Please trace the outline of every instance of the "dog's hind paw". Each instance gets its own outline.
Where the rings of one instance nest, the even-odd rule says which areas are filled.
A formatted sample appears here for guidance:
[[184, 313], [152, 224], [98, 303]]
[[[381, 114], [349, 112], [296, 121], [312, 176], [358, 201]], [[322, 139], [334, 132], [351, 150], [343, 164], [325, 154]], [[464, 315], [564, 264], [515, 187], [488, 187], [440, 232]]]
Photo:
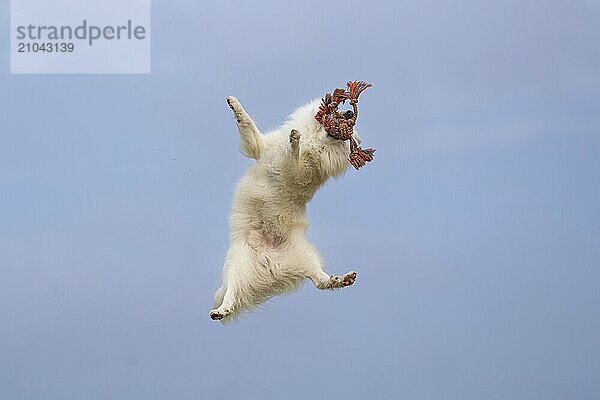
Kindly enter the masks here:
[[353, 271], [347, 273], [343, 276], [342, 281], [343, 286], [349, 286], [353, 284], [354, 284], [355, 281], [357, 276], [357, 273]]
[[223, 310], [215, 309], [210, 311], [210, 317], [211, 319], [216, 321], [221, 320], [231, 313], [231, 311], [227, 309]]
[[356, 277], [357, 277], [357, 273], [353, 271], [347, 273], [342, 277], [335, 275], [331, 275], [328, 283], [321, 288], [331, 289], [335, 289], [349, 286], [355, 283]]

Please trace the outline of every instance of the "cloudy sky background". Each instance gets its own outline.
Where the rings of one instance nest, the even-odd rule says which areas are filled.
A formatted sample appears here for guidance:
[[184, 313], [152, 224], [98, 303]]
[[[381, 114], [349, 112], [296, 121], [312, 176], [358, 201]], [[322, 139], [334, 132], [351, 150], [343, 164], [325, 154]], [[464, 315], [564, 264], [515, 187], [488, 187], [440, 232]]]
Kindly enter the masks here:
[[[261, 2], [154, 1], [152, 12], [152, 75], [9, 75], [9, 1], [0, 2], [0, 140], [0, 396], [4, 399], [353, 399], [376, 398], [439, 399], [594, 399], [600, 394], [600, 110], [600, 7], [596, 1], [396, 2], [323, 1]], [[213, 292], [219, 285], [222, 261], [227, 245], [227, 221], [234, 184], [250, 161], [239, 154], [237, 133], [224, 97], [236, 94], [263, 130], [277, 126], [296, 107], [352, 79], [368, 80], [375, 85], [362, 95], [359, 128], [365, 144], [378, 149], [374, 163], [327, 185], [309, 205], [310, 237], [323, 252], [328, 272], [359, 271], [355, 287], [333, 293], [316, 291], [309, 283], [292, 295], [272, 300], [260, 311], [226, 328], [208, 318]]]

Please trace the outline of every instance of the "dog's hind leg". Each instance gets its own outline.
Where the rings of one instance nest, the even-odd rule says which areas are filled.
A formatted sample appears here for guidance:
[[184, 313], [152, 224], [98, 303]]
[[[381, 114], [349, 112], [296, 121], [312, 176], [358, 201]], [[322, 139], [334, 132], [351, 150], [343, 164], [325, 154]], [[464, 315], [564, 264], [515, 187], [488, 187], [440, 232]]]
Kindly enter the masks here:
[[241, 151], [246, 156], [258, 160], [263, 152], [263, 141], [261, 132], [258, 129], [252, 119], [244, 109], [240, 102], [233, 96], [227, 97], [227, 102], [234, 114], [240, 135], [241, 145]]
[[[234, 295], [234, 290], [223, 289], [222, 286], [215, 295], [215, 304], [217, 301], [217, 296], [222, 295], [222, 300], [220, 304], [215, 306], [216, 308], [210, 311], [210, 318], [214, 320], [221, 320], [229, 315], [234, 312], [234, 306], [235, 302]], [[223, 290], [223, 293], [218, 293]]]
[[217, 290], [214, 295], [213, 308], [218, 308], [223, 302], [224, 297], [226, 292], [226, 286], [224, 285], [217, 289]]
[[311, 280], [318, 289], [333, 289], [340, 288], [352, 285], [355, 281], [357, 276], [357, 272], [351, 271], [342, 276], [334, 275], [329, 275], [323, 271], [323, 261], [316, 248], [306, 240], [300, 247], [302, 250], [302, 255], [300, 258], [305, 266], [305, 276]]
[[[252, 268], [248, 267], [253, 263], [252, 254], [252, 249], [248, 246], [246, 242], [233, 241], [228, 251], [223, 270], [223, 282], [222, 286], [215, 294], [215, 302], [214, 309], [210, 311], [210, 317], [214, 320], [228, 320], [233, 318], [249, 307], [252, 303], [251, 293], [249, 291], [252, 287], [252, 283], [255, 276]], [[222, 297], [220, 304], [217, 304], [218, 297]]]
[[342, 276], [334, 275], [329, 275], [325, 273], [322, 269], [316, 269], [311, 271], [307, 276], [315, 285], [318, 289], [327, 289], [331, 290], [333, 289], [340, 288], [352, 285], [355, 281], [357, 276], [357, 272], [351, 271]]

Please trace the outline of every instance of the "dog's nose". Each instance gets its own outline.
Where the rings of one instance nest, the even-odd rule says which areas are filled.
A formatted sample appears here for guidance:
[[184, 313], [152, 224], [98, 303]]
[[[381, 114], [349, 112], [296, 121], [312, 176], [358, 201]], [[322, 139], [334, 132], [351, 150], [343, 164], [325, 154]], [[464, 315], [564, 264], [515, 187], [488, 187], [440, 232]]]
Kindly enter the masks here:
[[354, 114], [352, 110], [347, 110], [344, 114], [344, 118], [346, 119], [350, 119], [352, 118]]

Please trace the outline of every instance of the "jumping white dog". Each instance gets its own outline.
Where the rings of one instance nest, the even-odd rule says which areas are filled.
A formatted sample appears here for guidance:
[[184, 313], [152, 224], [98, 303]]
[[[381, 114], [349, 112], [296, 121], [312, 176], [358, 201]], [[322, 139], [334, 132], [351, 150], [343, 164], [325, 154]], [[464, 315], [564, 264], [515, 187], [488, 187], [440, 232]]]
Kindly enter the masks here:
[[[305, 235], [308, 224], [306, 217], [306, 205], [321, 186], [331, 177], [339, 176], [345, 172], [350, 164], [348, 157], [350, 150], [349, 142], [332, 138], [315, 119], [321, 100], [317, 99], [297, 109], [282, 126], [263, 135], [238, 100], [234, 97], [228, 97], [227, 101], [234, 114], [240, 135], [242, 154], [257, 161], [246, 172], [237, 185], [230, 217], [230, 245], [224, 264], [222, 285], [214, 294], [214, 309], [209, 312], [212, 319], [226, 321], [231, 319], [274, 296], [293, 291], [308, 277], [318, 289], [334, 289], [353, 285], [358, 273], [351, 271], [342, 276], [330, 275], [323, 271], [323, 260], [314, 245], [309, 242]], [[351, 115], [351, 110], [344, 115]]]

